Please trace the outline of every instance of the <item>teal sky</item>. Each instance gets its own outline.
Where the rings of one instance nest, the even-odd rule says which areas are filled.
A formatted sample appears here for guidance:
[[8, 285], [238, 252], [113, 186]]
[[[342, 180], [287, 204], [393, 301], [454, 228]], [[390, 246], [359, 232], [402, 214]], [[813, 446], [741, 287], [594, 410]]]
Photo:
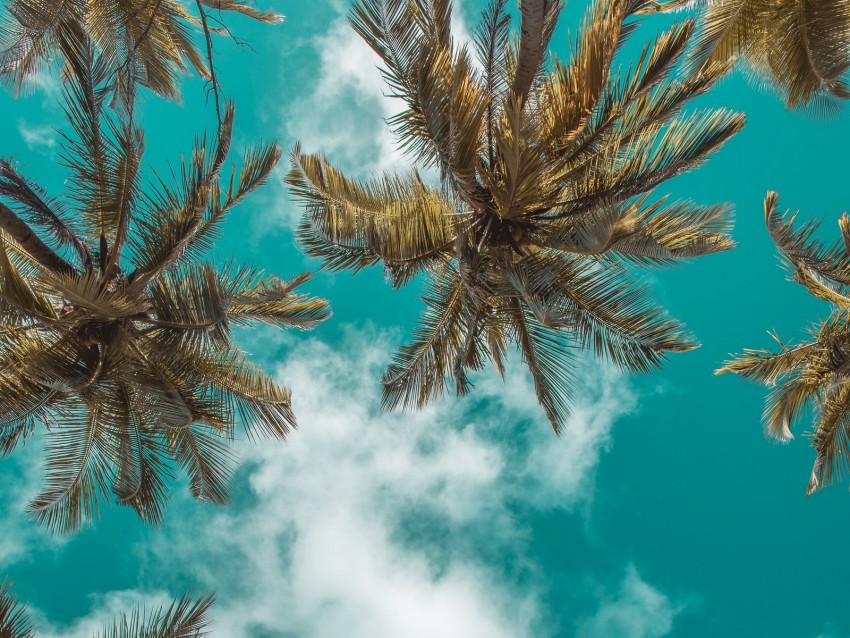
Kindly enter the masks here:
[[[379, 376], [394, 348], [404, 341], [420, 311], [416, 286], [394, 293], [377, 270], [358, 275], [321, 273], [304, 288], [331, 299], [335, 316], [312, 333], [259, 330], [239, 334], [242, 346], [292, 388], [300, 429], [283, 445], [239, 443], [243, 460], [228, 509], [196, 504], [180, 483], [161, 529], [145, 529], [131, 511], [107, 506], [97, 527], [68, 539], [52, 539], [34, 527], [22, 512], [42, 479], [38, 440], [0, 464], [0, 566], [35, 611], [44, 637], [89, 637], [102, 620], [138, 601], [152, 604], [184, 591], [218, 590], [213, 629], [218, 638], [563, 637], [755, 636], [830, 638], [850, 636], [850, 608], [846, 603], [850, 561], [841, 543], [850, 524], [850, 495], [842, 484], [809, 499], [803, 496], [814, 455], [800, 426], [788, 446], [765, 441], [759, 422], [765, 390], [736, 378], [712, 374], [731, 351], [770, 346], [769, 328], [787, 340], [803, 338], [805, 327], [827, 315], [828, 307], [788, 281], [764, 226], [762, 203], [767, 189], [779, 190], [784, 206], [824, 220], [824, 233], [837, 236], [836, 218], [850, 205], [847, 180], [850, 116], [846, 109], [827, 119], [786, 111], [782, 103], [734, 74], [698, 102], [747, 112], [748, 126], [703, 167], [658, 189], [702, 203], [731, 200], [736, 206], [738, 249], [670, 271], [648, 271], [658, 298], [697, 335], [704, 347], [675, 357], [657, 373], [629, 379], [591, 361], [582, 367], [583, 388], [574, 420], [558, 440], [538, 409], [523, 366], [513, 366], [506, 384], [485, 373], [470, 398], [443, 401], [420, 414], [380, 413]], [[335, 0], [272, 3], [288, 20], [275, 28], [232, 19], [234, 30], [252, 43], [253, 51], [219, 41], [219, 71], [225, 90], [237, 102], [236, 148], [277, 138], [287, 151], [297, 139], [358, 177], [379, 169], [408, 168], [383, 120], [397, 107], [384, 96], [376, 59], [345, 24], [347, 3]], [[247, 261], [286, 276], [317, 267], [292, 242], [291, 228], [299, 213], [277, 177], [231, 215], [216, 257]], [[3, 156], [15, 156], [23, 172], [60, 194], [63, 178], [54, 129], [64, 127], [55, 84], [46, 78], [29, 97], [0, 96]], [[147, 97], [142, 103], [149, 168], [165, 171], [215, 119], [199, 81], [185, 81], [183, 106]], [[562, 18], [553, 46], [562, 51], [586, 4], [572, 0]], [[483, 1], [456, 0], [457, 35], [472, 27]], [[620, 57], [620, 64], [667, 21], [650, 19]]]

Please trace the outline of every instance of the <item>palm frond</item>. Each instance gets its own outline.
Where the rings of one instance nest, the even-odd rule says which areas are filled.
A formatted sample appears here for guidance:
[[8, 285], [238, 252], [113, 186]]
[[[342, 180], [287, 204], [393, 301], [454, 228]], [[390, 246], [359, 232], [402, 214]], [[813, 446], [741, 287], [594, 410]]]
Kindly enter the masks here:
[[846, 384], [836, 388], [825, 397], [812, 444], [817, 453], [807, 489], [807, 496], [844, 478], [848, 473], [850, 457], [850, 415], [846, 408], [850, 394], [850, 388]]
[[481, 135], [489, 101], [474, 76], [469, 55], [465, 48], [454, 50], [451, 39], [445, 36], [450, 18], [450, 2], [440, 2], [441, 11], [432, 11], [426, 2], [408, 3], [403, 0], [362, 0], [354, 5], [349, 19], [353, 27], [378, 54], [384, 63], [383, 73], [394, 95], [405, 101], [407, 108], [387, 121], [398, 135], [403, 148], [419, 161], [437, 168], [453, 182], [466, 199], [476, 201], [481, 195], [474, 179], [474, 170], [480, 151]]
[[527, 365], [531, 374], [537, 398], [556, 434], [560, 434], [569, 417], [572, 400], [575, 390], [575, 375], [574, 351], [565, 332], [561, 330], [543, 325], [534, 314], [517, 301], [505, 307], [506, 318], [514, 340], [519, 346], [524, 361]]
[[[644, 372], [660, 365], [666, 352], [682, 352], [698, 347], [680, 323], [670, 318], [664, 310], [653, 301], [646, 288], [613, 263], [604, 266], [595, 262], [565, 256], [555, 259], [538, 255], [528, 257], [514, 265], [518, 269], [510, 280], [535, 318], [544, 328], [567, 329], [579, 349], [590, 350], [623, 368]], [[541, 308], [535, 312], [534, 302]]]
[[621, 219], [622, 228], [621, 237], [611, 244], [610, 251], [628, 260], [644, 264], [660, 265], [732, 249], [736, 246], [730, 235], [732, 228], [732, 207], [728, 204], [719, 204], [704, 206], [687, 201], [676, 201], [668, 204], [663, 199], [646, 206], [635, 204], [628, 206], [626, 215]]
[[[214, 144], [208, 152], [203, 141], [195, 147], [190, 167], [184, 165], [182, 194], [178, 197], [167, 192], [163, 198], [166, 205], [149, 211], [151, 218], [139, 223], [139, 240], [136, 244], [136, 271], [133, 278], [143, 284], [149, 282], [179, 260], [191, 249], [198, 232], [211, 220], [206, 217], [209, 207], [212, 193], [230, 148], [235, 110], [232, 103], [228, 103]], [[175, 199], [180, 202], [179, 208], [172, 205]]]
[[108, 417], [96, 406], [86, 406], [82, 404], [67, 404], [61, 427], [52, 429], [47, 436], [46, 453], [46, 478], [44, 490], [29, 504], [29, 512], [38, 523], [57, 533], [67, 533], [76, 531], [92, 522], [97, 515], [100, 501], [112, 478], [112, 461], [114, 444], [107, 435], [103, 420]]
[[[457, 222], [453, 218], [454, 207], [437, 192], [426, 186], [416, 174], [406, 178], [388, 175], [365, 183], [357, 183], [346, 178], [319, 155], [302, 155], [297, 145], [292, 154], [292, 168], [286, 179], [294, 196], [305, 202], [312, 227], [324, 240], [312, 255], [322, 257], [322, 244], [332, 244], [357, 261], [358, 269], [382, 260], [390, 269], [394, 265], [439, 258], [442, 253], [452, 251], [454, 226]], [[311, 228], [300, 233], [308, 240]]]
[[[595, 0], [587, 10], [581, 30], [581, 38], [577, 40], [571, 52], [569, 66], [556, 60], [552, 72], [546, 76], [542, 89], [544, 127], [540, 134], [541, 143], [544, 148], [563, 146], [580, 134], [608, 87], [608, 80], [612, 62], [623, 34], [623, 22], [626, 16], [627, 4], [624, 0]], [[661, 51], [663, 47], [653, 46], [652, 51]], [[646, 55], [646, 49], [641, 58], [641, 63]]]
[[118, 461], [117, 475], [113, 489], [121, 505], [131, 506], [143, 521], [156, 525], [162, 523], [165, 507], [170, 496], [168, 485], [174, 478], [168, 460], [168, 450], [164, 433], [152, 425], [152, 410], [146, 406], [141, 397], [134, 395], [128, 385], [121, 385], [118, 390], [115, 409], [117, 421], [124, 427], [113, 432], [116, 442]]
[[765, 200], [765, 219], [771, 237], [785, 258], [795, 266], [804, 268], [827, 280], [840, 284], [850, 284], [850, 257], [843, 239], [828, 247], [821, 241], [814, 237], [819, 225], [817, 222], [808, 222], [795, 229], [796, 214], [786, 216], [779, 212], [779, 200], [777, 192], [769, 192]]
[[487, 155], [490, 167], [494, 162], [493, 129], [506, 95], [509, 83], [508, 68], [505, 58], [510, 36], [510, 16], [505, 9], [508, 0], [490, 0], [479, 25], [473, 32], [473, 40], [477, 61], [481, 68], [484, 90], [487, 97], [486, 115]]
[[[277, 23], [283, 18], [274, 12], [259, 10], [251, 3], [240, 0], [198, 0], [194, 6], [201, 15], [197, 18], [179, 0], [100, 0], [84, 3], [69, 0], [47, 3], [37, 0], [10, 0], [3, 17], [4, 36], [0, 53], [0, 72], [18, 91], [29, 76], [48, 68], [52, 60], [60, 59], [68, 54], [62, 34], [68, 30], [85, 31], [97, 52], [107, 63], [109, 74], [114, 80], [110, 89], [117, 101], [131, 109], [136, 83], [166, 98], [179, 99], [178, 78], [193, 68], [203, 77], [214, 77], [214, 69], [208, 67], [205, 58], [212, 64], [212, 34], [217, 33], [232, 34], [224, 22], [224, 13], [238, 13], [264, 23]], [[206, 55], [202, 53], [195, 39], [199, 31], [210, 40]], [[218, 26], [203, 24], [208, 20]]]
[[195, 597], [186, 594], [175, 600], [166, 608], [160, 607], [148, 612], [136, 608], [131, 612], [122, 614], [94, 637], [98, 638], [205, 638], [210, 635], [208, 629], [210, 622], [209, 613], [215, 598], [215, 594], [208, 594]]
[[3, 581], [0, 585], [0, 636], [7, 638], [35, 638], [33, 626], [25, 605], [21, 603], [17, 597], [11, 593], [11, 582]]
[[389, 410], [397, 407], [419, 409], [442, 394], [447, 384], [447, 379], [454, 371], [454, 363], [465, 339], [464, 330], [474, 330], [474, 326], [464, 326], [463, 318], [469, 307], [469, 301], [464, 284], [458, 272], [448, 268], [429, 288], [423, 298], [426, 307], [410, 344], [404, 346], [394, 355], [393, 360], [383, 377], [383, 394], [382, 405]]
[[203, 425], [194, 425], [186, 427], [167, 430], [168, 445], [172, 455], [189, 478], [191, 494], [197, 499], [225, 505], [228, 500], [229, 482], [232, 475], [235, 457], [230, 449], [220, 438], [215, 430]]
[[12, 201], [27, 221], [38, 226], [40, 230], [60, 245], [73, 248], [80, 263], [84, 265], [91, 262], [91, 258], [72, 217], [61, 203], [47, 195], [44, 190], [24, 177], [17, 171], [9, 160], [0, 160], [0, 195]]

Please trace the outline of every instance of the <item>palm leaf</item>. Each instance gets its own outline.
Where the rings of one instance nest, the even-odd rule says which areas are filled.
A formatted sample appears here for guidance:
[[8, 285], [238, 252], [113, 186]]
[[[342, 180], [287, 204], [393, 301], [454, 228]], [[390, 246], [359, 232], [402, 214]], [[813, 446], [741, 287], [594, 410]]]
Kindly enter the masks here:
[[18, 598], [10, 592], [12, 584], [4, 580], [0, 585], [0, 634], [5, 638], [34, 638], [35, 634], [26, 606], [19, 602]]

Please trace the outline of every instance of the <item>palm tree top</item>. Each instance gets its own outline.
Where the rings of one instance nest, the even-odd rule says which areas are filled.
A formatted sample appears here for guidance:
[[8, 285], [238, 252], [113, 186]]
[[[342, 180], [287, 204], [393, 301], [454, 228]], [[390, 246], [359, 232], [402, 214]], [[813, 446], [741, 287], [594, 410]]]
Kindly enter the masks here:
[[521, 3], [522, 28], [519, 40], [513, 39], [506, 0], [491, 1], [469, 46], [451, 36], [451, 2], [444, 0], [360, 0], [352, 9], [350, 23], [381, 59], [383, 73], [393, 96], [402, 99], [405, 108], [390, 120], [401, 146], [418, 165], [438, 171], [440, 185], [427, 184], [416, 170], [406, 176], [387, 174], [360, 182], [347, 178], [320, 154], [305, 154], [298, 145], [292, 152], [288, 184], [307, 210], [298, 234], [308, 253], [323, 260], [327, 268], [357, 270], [380, 263], [396, 287], [423, 273], [428, 277], [427, 308], [412, 344], [401, 349], [384, 378], [385, 406], [421, 407], [453, 381], [459, 394], [470, 389], [467, 370], [478, 370], [489, 360], [502, 372], [506, 345], [517, 343], [533, 375], [538, 398], [556, 431], [565, 422], [575, 381], [572, 370], [575, 351], [589, 349], [625, 368], [644, 371], [659, 364], [665, 352], [687, 350], [696, 344], [652, 299], [628, 265], [664, 265], [731, 248], [729, 207], [671, 200], [652, 194], [657, 185], [700, 164], [743, 126], [744, 116], [720, 109], [681, 114], [685, 102], [703, 93], [728, 70], [727, 62], [712, 64], [691, 75], [679, 76], [675, 70], [693, 34], [692, 22], [679, 23], [644, 47], [638, 63], [627, 70], [613, 67], [615, 54], [633, 26], [633, 17], [650, 4], [639, 0], [602, 0], [591, 5], [566, 61], [548, 51], [562, 4], [556, 1], [526, 0]]
[[843, 478], [847, 471], [847, 450], [850, 443], [850, 396], [846, 382], [850, 361], [850, 218], [846, 213], [839, 219], [840, 239], [829, 246], [816, 237], [817, 223], [796, 224], [796, 215], [780, 214], [778, 194], [769, 192], [765, 201], [766, 222], [771, 236], [785, 260], [793, 269], [791, 279], [806, 288], [812, 295], [829, 303], [833, 309], [829, 317], [810, 330], [810, 339], [799, 344], [784, 343], [773, 334], [780, 347], [778, 352], [749, 348], [726, 363], [717, 374], [732, 372], [772, 388], [766, 400], [763, 418], [766, 435], [781, 441], [791, 440], [794, 423], [811, 412], [815, 426], [811, 439], [816, 455], [807, 490], [807, 495]]
[[262, 11], [242, 0], [97, 0], [82, 2], [71, 0], [9, 0], [0, 13], [0, 74], [18, 90], [29, 76], [58, 59], [68, 58], [68, 39], [79, 33], [87, 33], [110, 72], [112, 89], [123, 95], [131, 94], [133, 84], [140, 84], [169, 99], [179, 99], [178, 78], [193, 69], [210, 83], [211, 90], [217, 94], [218, 88], [214, 62], [214, 35], [228, 34], [241, 44], [224, 23], [224, 13], [238, 13], [265, 23], [279, 22], [283, 17], [272, 11]]
[[127, 113], [106, 110], [109, 71], [93, 44], [82, 37], [69, 48], [69, 66], [74, 70], [65, 89], [66, 109], [71, 131], [64, 136], [63, 160], [69, 171], [67, 197], [54, 198], [20, 174], [11, 160], [0, 161], [0, 240], [0, 324], [5, 335], [0, 346], [0, 451], [7, 454], [39, 425], [46, 429], [47, 479], [43, 492], [30, 504], [32, 516], [55, 531], [73, 531], [94, 519], [101, 498], [111, 489], [121, 504], [133, 507], [146, 522], [160, 522], [173, 476], [178, 467], [189, 475], [192, 494], [201, 499], [224, 503], [233, 459], [229, 446], [238, 416], [249, 437], [283, 438], [295, 424], [288, 391], [247, 359], [232, 341], [230, 327], [259, 323], [308, 329], [329, 316], [327, 302], [295, 292], [310, 276], [302, 275], [286, 281], [252, 267], [228, 263], [219, 268], [201, 258], [215, 243], [227, 213], [266, 180], [281, 155], [277, 144], [261, 145], [246, 151], [240, 168], [225, 172], [235, 110], [229, 104], [213, 142], [201, 138], [172, 185], [160, 178], [146, 184], [141, 177], [144, 136]]

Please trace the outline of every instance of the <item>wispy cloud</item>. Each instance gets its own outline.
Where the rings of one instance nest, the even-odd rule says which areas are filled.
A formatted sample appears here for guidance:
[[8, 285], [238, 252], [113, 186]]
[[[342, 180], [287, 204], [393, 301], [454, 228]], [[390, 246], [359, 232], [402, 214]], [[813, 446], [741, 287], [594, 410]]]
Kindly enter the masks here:
[[53, 536], [35, 525], [26, 514], [27, 505], [41, 487], [43, 464], [40, 460], [41, 451], [37, 441], [30, 441], [27, 445], [15, 451], [14, 456], [3, 461], [5, 468], [3, 488], [0, 492], [0, 517], [3, 521], [3, 533], [0, 537], [0, 580], [3, 580], [3, 570], [24, 558], [34, 549], [45, 550], [55, 550], [66, 543], [67, 539]]
[[22, 119], [18, 119], [18, 130], [27, 147], [31, 150], [48, 153], [54, 150], [58, 145], [59, 136], [54, 126], [39, 124], [34, 124]]
[[332, 22], [328, 31], [314, 38], [314, 47], [319, 55], [317, 75], [312, 91], [294, 101], [287, 110], [285, 121], [289, 123], [286, 136], [302, 141], [306, 150], [311, 152], [322, 150], [336, 163], [345, 169], [365, 176], [375, 171], [410, 167], [408, 161], [396, 148], [395, 139], [384, 120], [400, 111], [402, 104], [399, 100], [383, 96], [388, 90], [378, 68], [379, 58], [348, 24], [343, 15]]
[[576, 638], [608, 638], [614, 636], [621, 638], [658, 638], [668, 635], [672, 629], [675, 617], [685, 609], [684, 605], [674, 603], [664, 594], [643, 580], [634, 565], [629, 565], [617, 596], [605, 598], [596, 613], [590, 618], [579, 624]]
[[[355, 32], [348, 23], [345, 14], [340, 13], [328, 29], [313, 40], [313, 47], [319, 57], [316, 77], [312, 91], [296, 99], [286, 110], [287, 137], [301, 140], [308, 151], [321, 150], [343, 169], [358, 176], [367, 176], [379, 171], [405, 171], [411, 168], [410, 158], [398, 149], [396, 137], [384, 121], [404, 109], [404, 101], [386, 95], [391, 92], [380, 71], [381, 59]], [[452, 23], [453, 37], [459, 42], [469, 42], [470, 36], [457, 2]]]

